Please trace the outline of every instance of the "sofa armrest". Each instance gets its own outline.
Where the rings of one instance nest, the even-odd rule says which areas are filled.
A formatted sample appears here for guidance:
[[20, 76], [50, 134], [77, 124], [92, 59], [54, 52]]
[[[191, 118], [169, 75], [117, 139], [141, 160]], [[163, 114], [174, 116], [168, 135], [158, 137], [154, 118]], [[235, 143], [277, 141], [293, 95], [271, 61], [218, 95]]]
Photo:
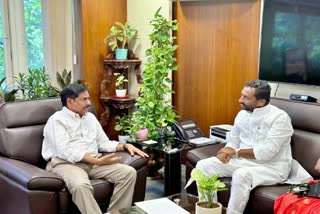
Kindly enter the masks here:
[[218, 143], [220, 144], [216, 144], [193, 149], [188, 152], [187, 155], [187, 160], [191, 165], [195, 166], [196, 164], [199, 160], [214, 156], [216, 156], [217, 152], [227, 144], [223, 143]]
[[121, 159], [120, 163], [129, 165], [136, 169], [137, 170], [147, 165], [149, 160], [149, 158], [144, 158], [136, 154], [132, 156], [127, 152], [126, 151], [122, 151], [120, 152], [115, 152], [115, 155], [121, 157]]
[[30, 190], [38, 190], [57, 191], [61, 190], [64, 186], [64, 182], [58, 177], [52, 173], [35, 166], [22, 161], [11, 159], [4, 157], [0, 156], [0, 173], [17, 183]]

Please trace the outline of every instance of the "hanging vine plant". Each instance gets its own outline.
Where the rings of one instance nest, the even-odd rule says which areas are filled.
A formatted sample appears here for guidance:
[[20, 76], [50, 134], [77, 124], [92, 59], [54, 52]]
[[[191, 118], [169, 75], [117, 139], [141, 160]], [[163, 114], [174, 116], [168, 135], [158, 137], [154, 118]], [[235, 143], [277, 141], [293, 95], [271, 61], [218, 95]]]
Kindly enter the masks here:
[[176, 60], [174, 54], [178, 46], [174, 44], [175, 37], [171, 33], [179, 28], [176, 20], [168, 20], [160, 14], [161, 7], [159, 8], [150, 23], [153, 27], [153, 31], [149, 36], [151, 43], [151, 47], [146, 52], [146, 62], [144, 65], [144, 70], [142, 74], [144, 82], [140, 86], [140, 96], [136, 102], [137, 110], [133, 114], [133, 132], [134, 132], [142, 128], [148, 128], [148, 138], [156, 138], [158, 134], [158, 129], [166, 126], [174, 121], [176, 114], [171, 102], [171, 94], [175, 92], [170, 87], [172, 81], [169, 77], [169, 72], [177, 70]]

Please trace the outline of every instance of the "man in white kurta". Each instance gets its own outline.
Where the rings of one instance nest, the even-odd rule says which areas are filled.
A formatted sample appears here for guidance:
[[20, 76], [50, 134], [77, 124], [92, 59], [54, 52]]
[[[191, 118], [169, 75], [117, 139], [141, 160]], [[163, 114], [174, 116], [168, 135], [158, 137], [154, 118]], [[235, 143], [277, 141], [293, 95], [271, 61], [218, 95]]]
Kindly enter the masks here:
[[250, 191], [258, 185], [271, 185], [285, 181], [289, 174], [291, 168], [292, 160], [290, 141], [293, 131], [290, 119], [286, 112], [270, 104], [269, 105], [271, 87], [264, 81], [257, 80], [248, 82], [242, 91], [239, 102], [243, 110], [239, 112], [235, 120], [233, 128], [227, 137], [227, 143], [225, 147], [218, 151], [217, 156], [205, 159], [198, 162], [196, 166], [208, 175], [219, 173], [221, 177], [232, 177], [231, 194], [227, 210], [227, 214], [236, 214], [243, 213], [249, 198]]
[[110, 211], [119, 209], [131, 206], [134, 187], [136, 180], [136, 172], [134, 168], [124, 164], [120, 164], [121, 157], [118, 157], [113, 153], [103, 156], [98, 152], [103, 152], [128, 151], [132, 156], [136, 153], [143, 157], [149, 156], [130, 144], [119, 144], [119, 142], [109, 140], [95, 116], [88, 111], [90, 104], [89, 94], [86, 88], [77, 84], [71, 84], [61, 91], [62, 110], [57, 112], [50, 117], [44, 129], [44, 139], [42, 149], [42, 155], [44, 159], [48, 161], [46, 169], [56, 174], [63, 179], [72, 196], [73, 201], [77, 206], [82, 214], [101, 214], [101, 211], [93, 195], [93, 189], [89, 179], [104, 179], [114, 184], [113, 194], [108, 209]]

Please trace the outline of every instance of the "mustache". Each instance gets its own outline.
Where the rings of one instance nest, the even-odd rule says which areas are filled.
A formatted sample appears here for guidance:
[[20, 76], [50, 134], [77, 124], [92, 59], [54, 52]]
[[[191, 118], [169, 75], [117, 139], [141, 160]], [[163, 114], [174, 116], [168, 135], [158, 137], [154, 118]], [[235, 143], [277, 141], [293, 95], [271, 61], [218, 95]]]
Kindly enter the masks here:
[[240, 105], [242, 105], [246, 107], [248, 106], [243, 103], [240, 103]]

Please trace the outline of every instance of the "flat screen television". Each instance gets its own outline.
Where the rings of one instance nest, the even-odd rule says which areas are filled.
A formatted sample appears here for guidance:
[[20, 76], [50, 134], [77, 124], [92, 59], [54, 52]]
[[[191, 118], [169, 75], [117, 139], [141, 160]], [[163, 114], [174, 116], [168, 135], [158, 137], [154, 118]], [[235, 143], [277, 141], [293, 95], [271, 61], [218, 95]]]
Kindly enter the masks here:
[[320, 85], [320, 0], [265, 0], [263, 6], [261, 40], [259, 64], [259, 79], [275, 82], [295, 83], [313, 85]]

